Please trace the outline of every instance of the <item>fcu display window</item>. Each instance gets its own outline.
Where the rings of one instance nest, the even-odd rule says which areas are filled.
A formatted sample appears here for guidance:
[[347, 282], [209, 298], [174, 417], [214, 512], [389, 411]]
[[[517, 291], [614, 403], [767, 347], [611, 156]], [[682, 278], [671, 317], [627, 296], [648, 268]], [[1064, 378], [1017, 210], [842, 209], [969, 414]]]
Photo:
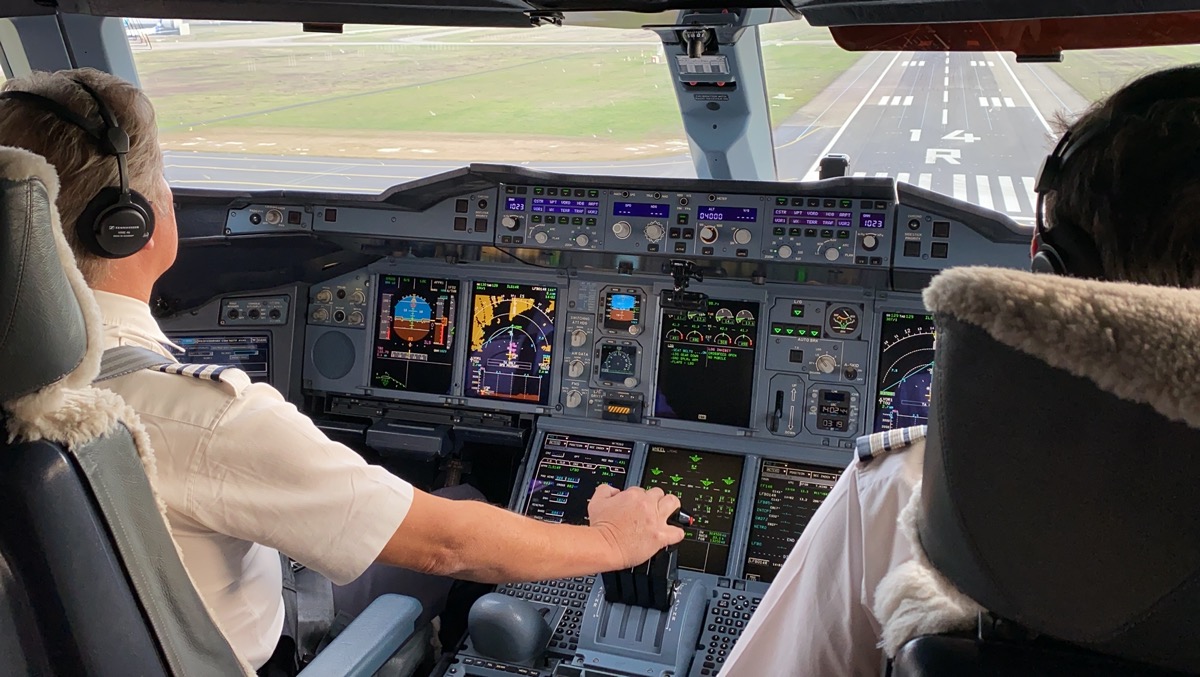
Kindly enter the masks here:
[[741, 427], [749, 427], [753, 394], [757, 330], [760, 305], [756, 302], [708, 299], [704, 310], [663, 309], [660, 334], [654, 415], [661, 418], [686, 420]]
[[684, 528], [686, 538], [678, 546], [679, 568], [720, 575], [726, 573], [738, 498], [743, 476], [743, 458], [734, 455], [651, 444], [641, 484], [646, 488], [657, 487], [680, 498], [682, 510], [695, 518], [695, 524]]
[[876, 412], [873, 430], [877, 432], [924, 424], [928, 421], [935, 347], [936, 330], [932, 315], [922, 313], [884, 312], [881, 320], [878, 384], [876, 396]]
[[460, 281], [454, 280], [386, 275], [380, 275], [377, 284], [377, 318], [371, 369], [371, 385], [385, 389], [439, 395], [450, 394], [454, 375], [453, 350], [456, 333], [456, 315]]
[[837, 469], [764, 459], [759, 476], [743, 576], [749, 580], [772, 582], [804, 530], [837, 481], [839, 474]]
[[545, 405], [549, 399], [555, 325], [557, 289], [553, 287], [525, 284], [475, 282], [473, 286], [469, 348], [466, 369], [466, 396]]
[[625, 489], [628, 473], [628, 465], [633, 449], [633, 443], [559, 433], [547, 433], [538, 454], [536, 468], [523, 501], [526, 515], [547, 522], [579, 525], [588, 524], [587, 505], [598, 485], [608, 484], [619, 489]]
[[207, 335], [201, 336], [189, 334], [169, 333], [167, 338], [186, 351], [180, 361], [186, 364], [214, 365], [208, 372], [209, 376], [215, 378], [224, 367], [234, 367], [243, 371], [249, 376], [252, 382], [270, 383], [271, 373], [270, 369], [271, 339], [267, 334]]

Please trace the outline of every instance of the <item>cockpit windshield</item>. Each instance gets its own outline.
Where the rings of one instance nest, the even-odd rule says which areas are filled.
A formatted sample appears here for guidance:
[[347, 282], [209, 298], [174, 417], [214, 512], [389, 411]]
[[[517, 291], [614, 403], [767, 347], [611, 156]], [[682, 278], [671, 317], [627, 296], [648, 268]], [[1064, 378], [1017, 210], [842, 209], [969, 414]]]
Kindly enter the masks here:
[[[571, 26], [528, 29], [346, 25], [342, 34], [305, 33], [299, 24], [130, 19], [125, 24], [142, 84], [156, 105], [169, 180], [177, 187], [373, 191], [473, 162], [495, 162], [567, 172], [658, 177], [695, 177], [696, 172], [663, 48], [657, 36], [631, 20], [630, 28]], [[816, 179], [819, 159], [829, 153], [848, 155], [851, 176], [888, 176], [1002, 212], [1022, 223], [1032, 223], [1034, 179], [1039, 159], [1049, 148], [1057, 118], [1073, 116], [1138, 73], [1200, 57], [1200, 47], [1071, 52], [1062, 64], [1018, 64], [1011, 54], [948, 52], [849, 53], [836, 46], [827, 30], [788, 20], [759, 27], [778, 179], [788, 181]]]

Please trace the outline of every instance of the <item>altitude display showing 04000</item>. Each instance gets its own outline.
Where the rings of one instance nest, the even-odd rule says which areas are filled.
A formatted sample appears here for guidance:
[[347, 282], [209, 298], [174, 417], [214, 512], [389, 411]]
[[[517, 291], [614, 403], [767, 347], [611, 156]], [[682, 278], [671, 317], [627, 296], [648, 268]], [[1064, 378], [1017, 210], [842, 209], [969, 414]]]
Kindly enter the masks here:
[[928, 421], [936, 331], [932, 315], [920, 313], [885, 312], [882, 317], [876, 414], [873, 431], [877, 432], [924, 424]]
[[549, 396], [557, 290], [553, 287], [523, 284], [475, 282], [473, 288], [470, 341], [466, 377], [466, 395], [536, 404], [546, 404]]

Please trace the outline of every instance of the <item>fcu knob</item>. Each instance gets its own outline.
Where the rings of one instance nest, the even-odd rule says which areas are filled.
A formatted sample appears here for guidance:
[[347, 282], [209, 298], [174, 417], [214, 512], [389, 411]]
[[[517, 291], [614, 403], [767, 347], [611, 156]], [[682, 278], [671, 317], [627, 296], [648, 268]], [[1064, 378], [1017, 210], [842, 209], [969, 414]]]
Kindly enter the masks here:
[[819, 355], [815, 361], [818, 371], [824, 374], [832, 374], [837, 367], [836, 359], [832, 356], [827, 354]]
[[733, 240], [735, 244], [740, 245], [750, 244], [752, 237], [752, 233], [747, 229], [735, 229], [733, 233]]
[[626, 221], [618, 221], [612, 225], [612, 231], [615, 237], [620, 240], [626, 240], [632, 233], [632, 226]]
[[575, 237], [575, 242], [577, 246], [582, 247], [586, 247], [590, 243], [590, 239], [587, 234], [581, 233]]
[[657, 222], [650, 222], [644, 229], [644, 234], [647, 240], [653, 242], [657, 242], [663, 239], [665, 231], [662, 225]]
[[549, 240], [549, 235], [543, 231], [539, 231], [534, 235], [534, 239], [536, 243], [541, 244], [546, 244]]
[[877, 236], [873, 235], [864, 235], [861, 240], [863, 248], [868, 251], [874, 251], [878, 246], [879, 242]]
[[788, 245], [783, 245], [778, 248], [778, 257], [785, 259], [790, 259], [793, 254], [793, 249]]
[[699, 239], [706, 244], [713, 244], [718, 238], [718, 231], [714, 226], [706, 225], [699, 229]]
[[572, 360], [568, 365], [568, 375], [572, 378], [578, 378], [584, 374], [585, 366], [583, 362], [579, 360]]
[[836, 261], [840, 256], [840, 251], [834, 247], [829, 247], [824, 252], [824, 257], [829, 261]]
[[519, 215], [510, 215], [502, 216], [501, 225], [508, 230], [516, 230], [521, 227], [522, 220]]

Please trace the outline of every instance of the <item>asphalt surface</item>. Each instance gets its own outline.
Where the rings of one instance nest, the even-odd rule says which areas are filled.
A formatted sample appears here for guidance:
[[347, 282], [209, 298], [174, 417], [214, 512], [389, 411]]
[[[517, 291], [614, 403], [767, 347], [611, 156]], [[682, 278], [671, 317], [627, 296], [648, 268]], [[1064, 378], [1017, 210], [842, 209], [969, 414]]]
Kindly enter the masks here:
[[[790, 119], [775, 127], [777, 173], [780, 180], [816, 179], [818, 159], [828, 153], [843, 153], [850, 157], [850, 173], [856, 176], [889, 176], [997, 210], [1023, 222], [1033, 218], [1033, 185], [1039, 163], [1052, 143], [1050, 119], [1056, 111], [1077, 112], [1087, 103], [1044, 66], [1018, 65], [999, 53], [903, 53], [868, 54]], [[442, 161], [293, 157], [172, 151], [167, 153], [167, 176], [174, 186], [255, 190], [278, 189], [378, 192], [396, 184], [459, 167], [462, 163]], [[613, 163], [548, 162], [519, 164], [557, 172], [668, 177], [696, 176], [690, 157], [683, 155]]]

